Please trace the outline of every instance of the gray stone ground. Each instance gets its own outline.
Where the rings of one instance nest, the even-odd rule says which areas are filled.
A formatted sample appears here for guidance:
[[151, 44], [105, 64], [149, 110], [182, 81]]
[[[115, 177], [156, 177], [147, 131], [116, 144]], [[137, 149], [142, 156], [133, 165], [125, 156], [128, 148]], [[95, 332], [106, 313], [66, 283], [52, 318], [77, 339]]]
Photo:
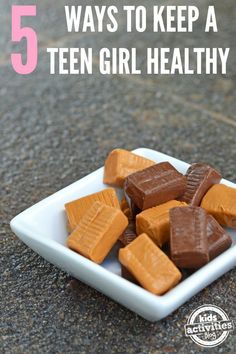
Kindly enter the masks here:
[[[219, 33], [205, 38], [201, 28], [201, 21], [193, 34], [184, 35], [168, 34], [157, 35], [153, 33], [125, 35], [121, 31], [115, 34], [66, 34], [63, 5], [79, 3], [71, 0], [37, 1], [38, 17], [35, 24], [40, 38], [40, 57], [37, 72], [27, 77], [17, 76], [10, 67], [9, 57], [12, 47], [10, 40], [10, 6], [13, 2], [8, 0], [0, 3], [0, 72], [1, 162], [0, 166], [1, 184], [1, 284], [2, 288], [1, 305], [1, 352], [6, 353], [197, 353], [206, 352], [184, 337], [184, 325], [191, 311], [203, 303], [212, 303], [223, 308], [232, 319], [236, 317], [235, 292], [235, 270], [230, 272], [197, 295], [166, 319], [155, 324], [151, 324], [51, 265], [28, 248], [10, 231], [9, 224], [11, 218], [38, 201], [75, 181], [101, 166], [107, 153], [116, 146], [131, 149], [139, 147], [149, 147], [190, 162], [204, 160], [221, 169], [224, 176], [236, 182], [236, 126], [235, 31], [236, 11], [234, 0], [214, 1], [218, 15]], [[228, 76], [161, 77], [101, 76], [95, 71], [94, 76], [70, 77], [49, 76], [46, 48], [50, 46], [91, 46], [95, 49], [112, 46], [137, 46], [140, 51], [139, 61], [142, 62], [142, 54], [147, 46], [231, 46], [231, 52]], [[232, 353], [236, 351], [235, 331], [221, 347], [207, 351], [214, 353]], [[199, 0], [198, 5], [203, 13], [211, 2], [207, 0]], [[177, 1], [159, 1], [158, 4], [184, 4]], [[147, 0], [132, 2], [152, 5], [157, 3]], [[105, 4], [103, 0], [95, 4]], [[24, 4], [24, 0], [15, 2]]]

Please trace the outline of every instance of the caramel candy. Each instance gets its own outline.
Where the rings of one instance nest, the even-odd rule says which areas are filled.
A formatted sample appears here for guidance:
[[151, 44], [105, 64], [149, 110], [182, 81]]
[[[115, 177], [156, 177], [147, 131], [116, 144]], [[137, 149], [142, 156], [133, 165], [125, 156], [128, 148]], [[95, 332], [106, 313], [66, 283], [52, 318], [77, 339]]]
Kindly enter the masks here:
[[222, 184], [215, 185], [207, 192], [202, 201], [201, 206], [203, 208], [217, 220], [221, 224], [229, 227], [236, 228], [236, 189]]
[[197, 269], [209, 262], [207, 231], [207, 215], [203, 208], [191, 206], [187, 207], [178, 207], [170, 210], [170, 248], [172, 261], [180, 268], [184, 268]]
[[202, 163], [193, 163], [189, 168], [186, 175], [187, 179], [187, 183], [186, 190], [181, 200], [191, 205], [195, 206], [199, 206], [203, 197], [209, 189], [211, 187], [215, 184], [219, 183], [222, 177], [220, 173], [209, 165]]
[[156, 163], [152, 161], [140, 156], [126, 150], [120, 149], [114, 149], [108, 156], [105, 162], [104, 175], [104, 183], [122, 187], [125, 179], [127, 176], [133, 173], [144, 169]]
[[68, 220], [68, 229], [70, 233], [74, 230], [88, 209], [92, 206], [94, 202], [99, 201], [107, 205], [120, 209], [120, 205], [115, 190], [112, 188], [108, 188], [96, 193], [92, 194], [73, 201], [66, 204], [65, 203], [65, 208]]
[[133, 283], [138, 284], [138, 282], [128, 270], [122, 265], [121, 266], [121, 276], [127, 280]]
[[138, 281], [144, 288], [153, 293], [158, 295], [162, 295], [177, 284], [181, 278], [181, 273], [171, 261], [146, 234], [142, 234], [135, 239], [134, 241], [124, 248], [120, 249], [119, 254], [119, 259], [121, 263]]
[[127, 210], [125, 209], [129, 208], [129, 205], [125, 197], [123, 197], [120, 202], [120, 207], [122, 211]]
[[102, 263], [105, 258], [122, 233], [128, 225], [128, 219], [119, 209], [104, 204], [100, 202], [95, 202], [89, 209], [81, 220], [77, 227], [68, 238], [67, 241], [68, 247], [72, 249], [96, 263]]
[[165, 242], [169, 241], [170, 229], [169, 212], [171, 208], [177, 207], [186, 206], [187, 204], [183, 202], [173, 200], [157, 206], [146, 210], [137, 215], [136, 220], [136, 230], [138, 235], [142, 233], [146, 233], [150, 237], [151, 237], [156, 244], [161, 247]]
[[145, 170], [134, 173], [126, 178], [125, 181], [124, 187], [127, 194], [136, 205], [142, 210], [150, 208], [182, 196], [185, 191], [186, 185], [186, 177], [177, 171], [171, 164], [167, 162], [163, 162], [147, 168]]
[[231, 246], [232, 242], [232, 239], [213, 217], [210, 215], [208, 215], [207, 231], [208, 241], [208, 248], [210, 260], [214, 259], [216, 257], [222, 253]]
[[131, 211], [128, 203], [125, 197], [123, 197], [120, 203], [120, 207], [122, 211], [128, 218], [131, 217]]

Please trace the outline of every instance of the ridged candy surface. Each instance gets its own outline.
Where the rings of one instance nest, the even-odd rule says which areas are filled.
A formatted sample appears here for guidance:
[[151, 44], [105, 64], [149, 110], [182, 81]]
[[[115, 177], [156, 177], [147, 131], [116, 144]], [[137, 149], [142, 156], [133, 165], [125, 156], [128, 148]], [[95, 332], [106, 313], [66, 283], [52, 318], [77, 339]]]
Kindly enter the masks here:
[[181, 274], [180, 272], [173, 263], [154, 243], [146, 234], [143, 234], [138, 237], [130, 244], [124, 248], [120, 249], [119, 254], [119, 260], [137, 280], [144, 288], [153, 293], [158, 295], [162, 295], [177, 284], [181, 278]]
[[234, 228], [236, 228], [236, 189], [222, 184], [217, 184], [210, 188], [210, 189], [204, 197], [201, 203], [201, 207], [203, 208], [210, 214], [222, 225]]
[[209, 189], [211, 187], [215, 184], [219, 183], [222, 177], [220, 173], [209, 165], [202, 163], [195, 163], [191, 165], [186, 174], [187, 180], [186, 190], [181, 200], [191, 205], [198, 206], [200, 205], [202, 199], [206, 193]]
[[209, 262], [208, 244], [207, 235], [207, 214], [202, 208], [198, 207], [188, 206], [189, 207], [174, 208], [170, 210], [170, 243], [171, 259], [178, 267], [196, 269], [201, 267]]
[[156, 164], [141, 171], [135, 173], [127, 177], [124, 184], [125, 191], [130, 198], [135, 204], [139, 209], [144, 210], [164, 203], [182, 196], [184, 194], [186, 186], [186, 177], [180, 173], [168, 162], [161, 162], [163, 163]]
[[82, 255], [97, 263], [102, 263], [106, 256], [109, 252], [127, 226], [128, 224], [128, 220], [121, 210], [104, 204], [96, 201], [90, 208], [81, 220], [77, 227], [68, 238], [67, 241], [68, 246]]
[[115, 189], [111, 188], [108, 188], [101, 191], [81, 198], [65, 204], [65, 208], [68, 220], [68, 231], [71, 233], [76, 227], [79, 223], [82, 218], [87, 211], [93, 204], [94, 202], [98, 201], [110, 206], [120, 209], [120, 206], [119, 201], [116, 194]]
[[144, 211], [137, 215], [136, 220], [136, 231], [138, 235], [145, 233], [150, 237], [151, 237], [156, 244], [161, 247], [165, 242], [169, 241], [170, 231], [170, 227], [169, 212], [172, 208], [177, 207], [186, 206], [187, 204], [183, 202], [173, 200], [152, 208], [144, 210]]
[[210, 261], [216, 257], [230, 247], [232, 243], [232, 239], [231, 238], [215, 219], [215, 218], [210, 215], [208, 215], [207, 226], [207, 230], [208, 244]]
[[155, 164], [155, 162], [145, 158], [123, 149], [114, 149], [108, 156], [105, 162], [104, 175], [104, 183], [122, 187], [126, 177], [133, 173], [144, 169]]

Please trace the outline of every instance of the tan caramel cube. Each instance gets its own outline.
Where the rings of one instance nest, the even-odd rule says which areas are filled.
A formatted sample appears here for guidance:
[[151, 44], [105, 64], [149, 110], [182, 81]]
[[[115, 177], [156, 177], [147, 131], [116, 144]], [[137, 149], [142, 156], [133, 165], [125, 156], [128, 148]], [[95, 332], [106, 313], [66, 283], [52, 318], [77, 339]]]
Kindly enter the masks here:
[[119, 209], [103, 204], [99, 202], [95, 202], [90, 208], [81, 220], [78, 226], [68, 238], [67, 241], [68, 247], [76, 251], [87, 258], [97, 263], [102, 263], [105, 258], [122, 233], [128, 225], [128, 219]]
[[208, 191], [202, 200], [201, 207], [203, 208], [210, 214], [222, 225], [234, 228], [236, 228], [236, 189], [222, 184], [216, 184]]
[[114, 149], [108, 156], [105, 162], [104, 177], [104, 183], [114, 185], [121, 187], [123, 186], [124, 180], [127, 176], [135, 172], [142, 170], [155, 164], [155, 162], [135, 154], [126, 150], [120, 149]]
[[180, 280], [182, 276], [179, 270], [165, 254], [146, 234], [142, 234], [127, 246], [119, 250], [119, 259], [121, 263], [138, 281], [145, 289], [157, 295], [161, 295], [163, 294], [175, 286]]
[[169, 213], [170, 209], [175, 207], [186, 206], [187, 204], [183, 202], [175, 201], [177, 200], [173, 200], [152, 208], [144, 210], [144, 211], [137, 215], [136, 220], [136, 231], [138, 235], [145, 233], [152, 238], [155, 243], [160, 247], [169, 240], [170, 234], [170, 224]]
[[108, 188], [101, 191], [81, 198], [65, 204], [65, 208], [68, 220], [68, 230], [70, 233], [75, 229], [82, 218], [87, 211], [93, 204], [94, 202], [98, 201], [110, 206], [120, 209], [120, 205], [115, 190], [112, 188]]

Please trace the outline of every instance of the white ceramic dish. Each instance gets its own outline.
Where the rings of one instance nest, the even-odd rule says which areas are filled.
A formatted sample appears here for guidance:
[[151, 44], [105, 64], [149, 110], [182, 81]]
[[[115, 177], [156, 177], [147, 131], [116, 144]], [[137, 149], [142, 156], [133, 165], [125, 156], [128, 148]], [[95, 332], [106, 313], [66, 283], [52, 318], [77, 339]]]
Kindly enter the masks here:
[[[233, 243], [232, 247], [205, 266], [183, 281], [169, 292], [162, 296], [156, 296], [136, 285], [120, 277], [120, 267], [116, 256], [117, 250], [115, 246], [105, 261], [102, 265], [98, 265], [90, 261], [76, 253], [66, 247], [66, 239], [67, 235], [66, 226], [66, 219], [64, 211], [64, 203], [98, 191], [106, 187], [103, 183], [103, 167], [96, 171], [47, 198], [31, 207], [14, 218], [11, 222], [11, 229], [23, 242], [47, 260], [87, 284], [101, 292], [150, 321], [156, 321], [165, 317], [175, 310], [193, 296], [215, 280], [231, 269], [236, 266], [236, 230], [228, 230], [233, 238]], [[141, 148], [134, 151], [137, 154], [153, 160], [157, 162], [168, 161], [176, 167], [180, 172], [185, 173], [188, 167], [188, 164], [164, 154], [145, 148]], [[235, 187], [236, 185], [223, 179], [222, 183]]]

